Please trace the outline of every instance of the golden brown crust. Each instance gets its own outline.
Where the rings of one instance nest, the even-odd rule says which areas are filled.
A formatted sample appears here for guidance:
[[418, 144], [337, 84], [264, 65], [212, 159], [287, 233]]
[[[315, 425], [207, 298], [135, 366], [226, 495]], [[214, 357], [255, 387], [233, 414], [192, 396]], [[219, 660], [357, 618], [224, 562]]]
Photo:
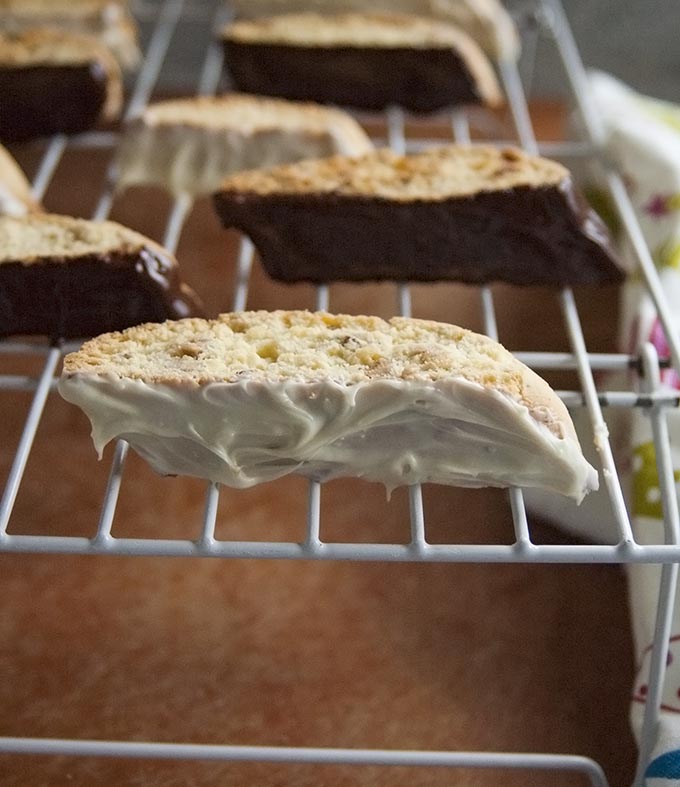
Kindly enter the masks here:
[[28, 265], [49, 256], [53, 261], [64, 261], [85, 255], [118, 253], [131, 254], [146, 248], [161, 252], [167, 257], [169, 253], [157, 244], [143, 235], [113, 221], [94, 221], [61, 215], [37, 213], [33, 215], [17, 218], [6, 216], [0, 218], [0, 265], [9, 262], [21, 262]]
[[569, 178], [568, 170], [556, 162], [527, 154], [515, 148], [451, 145], [405, 156], [384, 149], [358, 157], [338, 156], [234, 174], [223, 182], [221, 191], [254, 193], [259, 195], [324, 193], [381, 198], [399, 201], [436, 200], [522, 186], [536, 187], [557, 184]]
[[46, 13], [63, 13], [72, 16], [100, 15], [111, 7], [119, 8], [123, 11], [127, 9], [127, 3], [123, 0], [0, 0], [0, 10], [4, 12], [17, 13], [24, 15], [34, 14], [39, 15]]
[[464, 35], [457, 28], [439, 21], [406, 14], [371, 13], [353, 13], [330, 15], [308, 13], [304, 14], [285, 14], [248, 21], [236, 21], [224, 26], [222, 37], [243, 43], [274, 43], [295, 46], [350, 46], [433, 48], [446, 48], [455, 47]]
[[137, 29], [135, 21], [125, 0], [0, 0], [0, 31], [15, 34], [37, 27], [57, 28], [61, 30], [94, 36], [110, 50], [124, 68], [132, 68], [139, 62], [140, 56], [137, 40]]
[[107, 49], [93, 37], [47, 27], [31, 28], [20, 33], [7, 33], [0, 36], [0, 62], [3, 67], [19, 67], [28, 65], [59, 64], [76, 64], [87, 63], [97, 59], [108, 60], [111, 56]]
[[316, 12], [326, 14], [333, 14], [363, 11], [415, 14], [453, 24], [465, 31], [491, 56], [497, 59], [516, 59], [519, 49], [518, 35], [511, 17], [499, 0], [231, 0], [236, 19], [249, 19], [284, 14]]

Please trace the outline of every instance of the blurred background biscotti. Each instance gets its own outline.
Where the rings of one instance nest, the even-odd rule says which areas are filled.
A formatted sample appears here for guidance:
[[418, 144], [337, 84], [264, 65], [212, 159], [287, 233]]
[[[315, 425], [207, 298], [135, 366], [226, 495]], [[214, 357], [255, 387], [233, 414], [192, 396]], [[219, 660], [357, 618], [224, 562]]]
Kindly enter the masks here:
[[119, 170], [118, 187], [122, 189], [138, 184], [156, 184], [175, 194], [205, 195], [215, 192], [226, 175], [243, 170], [334, 154], [359, 155], [370, 151], [373, 146], [368, 136], [354, 118], [340, 110], [311, 103], [299, 103], [244, 94], [229, 94], [218, 97], [203, 96], [159, 102], [149, 105], [140, 116], [129, 121], [121, 138], [118, 162]]
[[335, 14], [353, 11], [362, 11], [413, 14], [451, 23], [471, 36], [494, 59], [513, 58], [517, 56], [519, 45], [514, 23], [503, 5], [495, 0], [417, 0], [378, 0], [374, 3], [363, 0], [235, 0], [233, 7], [236, 18], [250, 19], [278, 15], [311, 12], [316, 13]]
[[139, 63], [140, 55], [137, 39], [137, 25], [126, 0], [1, 0], [0, 5], [0, 31], [14, 34], [36, 27], [48, 27], [90, 35], [109, 48], [124, 69], [132, 69]]
[[370, 110], [380, 110], [395, 105], [416, 112], [432, 112], [447, 106], [471, 104], [495, 106], [502, 102], [500, 90], [492, 67], [474, 39], [455, 26], [413, 15], [356, 13], [352, 14], [289, 14], [230, 23], [221, 30], [226, 68], [236, 88], [243, 91], [300, 100], [311, 100]]
[[0, 33], [0, 142], [18, 142], [62, 132], [69, 133], [83, 132], [99, 124], [116, 121], [122, 105], [122, 79], [119, 65], [107, 47], [92, 36], [65, 31], [59, 28], [40, 27], [30, 28], [18, 33]]

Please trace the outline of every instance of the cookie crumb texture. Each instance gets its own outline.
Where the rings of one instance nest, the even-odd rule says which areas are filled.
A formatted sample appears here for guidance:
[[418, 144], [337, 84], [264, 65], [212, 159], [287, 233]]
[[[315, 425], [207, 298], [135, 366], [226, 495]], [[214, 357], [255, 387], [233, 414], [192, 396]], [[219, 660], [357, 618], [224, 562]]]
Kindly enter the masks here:
[[402, 157], [386, 149], [357, 158], [335, 157], [239, 174], [225, 180], [215, 198], [216, 209], [225, 227], [235, 227], [252, 237], [268, 275], [278, 280], [315, 282], [385, 280], [410, 281], [452, 280], [473, 283], [500, 281], [521, 285], [601, 284], [622, 281], [623, 271], [606, 227], [576, 188], [563, 165], [510, 148], [452, 145]]
[[354, 475], [392, 487], [428, 481], [469, 486], [529, 485], [552, 489], [580, 500], [587, 490], [597, 487], [597, 475], [583, 458], [567, 411], [546, 383], [497, 343], [453, 325], [397, 317], [387, 322], [374, 317], [279, 311], [223, 314], [216, 320], [189, 319], [143, 326], [95, 338], [66, 358], [60, 388], [63, 396], [81, 407], [92, 421], [94, 442], [99, 452], [110, 440], [123, 437], [161, 473], [191, 475], [242, 488], [296, 471], [320, 480]]

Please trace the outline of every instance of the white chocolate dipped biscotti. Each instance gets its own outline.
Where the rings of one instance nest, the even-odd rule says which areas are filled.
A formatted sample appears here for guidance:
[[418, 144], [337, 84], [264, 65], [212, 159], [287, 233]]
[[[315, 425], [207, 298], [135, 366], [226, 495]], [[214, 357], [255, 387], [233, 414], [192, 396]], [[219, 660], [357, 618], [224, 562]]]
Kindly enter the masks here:
[[299, 103], [240, 94], [216, 97], [199, 97], [171, 100], [152, 104], [126, 127], [119, 150], [120, 188], [141, 184], [160, 185], [172, 193], [207, 194], [216, 190], [224, 177], [238, 171], [336, 154], [359, 155], [373, 150], [371, 141], [358, 123], [350, 116], [340, 110], [309, 103]]
[[389, 488], [425, 481], [466, 486], [529, 486], [551, 490], [578, 500], [598, 486], [597, 472], [585, 461], [566, 408], [547, 384], [494, 341], [455, 326], [414, 319], [337, 315], [296, 311], [225, 313], [215, 320], [187, 319], [143, 326], [97, 337], [66, 358], [59, 388], [63, 397], [82, 408], [91, 421], [94, 444], [100, 453], [109, 441], [123, 437], [160, 473], [190, 475], [241, 488], [296, 472], [320, 480], [350, 475], [385, 484]]

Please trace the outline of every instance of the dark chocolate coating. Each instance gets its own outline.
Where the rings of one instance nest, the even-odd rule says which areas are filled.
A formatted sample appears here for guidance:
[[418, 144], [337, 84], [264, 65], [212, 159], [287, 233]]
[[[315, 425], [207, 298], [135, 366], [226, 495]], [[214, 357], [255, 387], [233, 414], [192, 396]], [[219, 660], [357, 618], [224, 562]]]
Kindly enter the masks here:
[[107, 74], [99, 62], [75, 65], [40, 65], [21, 67], [0, 66], [0, 142], [14, 142], [61, 132], [74, 133], [89, 129], [97, 124], [106, 101], [107, 91]]
[[556, 186], [518, 188], [435, 201], [393, 201], [367, 196], [345, 196], [337, 194], [263, 195], [222, 192], [215, 195], [216, 210], [225, 227], [236, 227], [251, 237], [258, 250], [264, 267], [272, 278], [287, 282], [317, 282], [382, 280], [413, 281], [449, 280], [470, 283], [505, 282], [521, 285], [547, 285], [596, 284], [621, 281], [623, 276], [606, 227], [568, 179]]
[[82, 257], [71, 260], [36, 261], [26, 265], [18, 261], [0, 264], [0, 336], [19, 335], [44, 335], [54, 340], [87, 337], [147, 322], [156, 322], [201, 314], [201, 306], [190, 289], [180, 283], [176, 266], [155, 249], [147, 247], [133, 254], [113, 253], [107, 255]]
[[454, 49], [369, 48], [349, 47], [304, 47], [275, 44], [249, 44], [224, 39], [225, 62], [235, 87], [240, 91], [297, 100], [309, 100], [366, 109], [381, 110], [390, 105], [397, 105], [415, 112], [430, 112], [453, 105], [481, 103], [481, 97], [465, 63]]

